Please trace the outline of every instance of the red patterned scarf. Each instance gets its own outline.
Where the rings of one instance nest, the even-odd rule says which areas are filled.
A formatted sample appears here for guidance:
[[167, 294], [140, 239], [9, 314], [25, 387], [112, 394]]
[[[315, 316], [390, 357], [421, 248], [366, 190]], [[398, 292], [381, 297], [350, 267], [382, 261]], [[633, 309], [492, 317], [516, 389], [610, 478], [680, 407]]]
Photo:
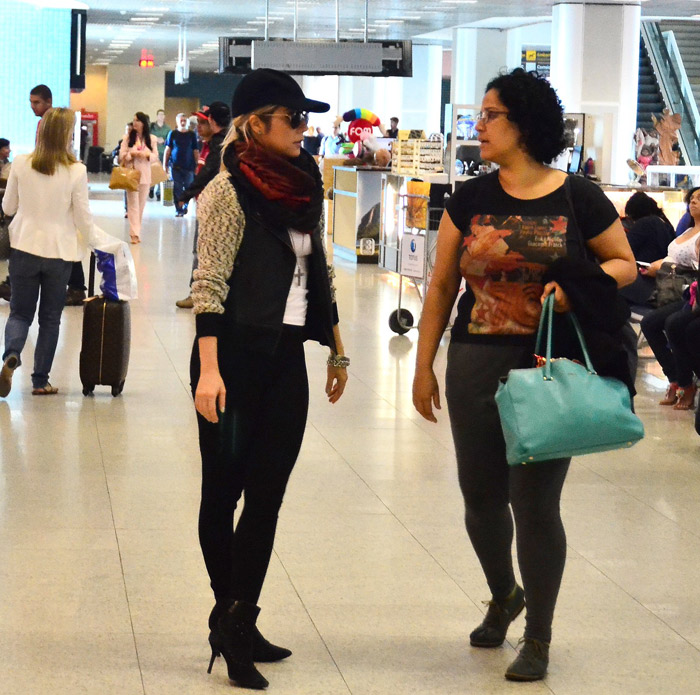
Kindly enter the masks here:
[[235, 144], [235, 158], [225, 156], [224, 163], [236, 182], [246, 184], [261, 196], [267, 204], [261, 205], [261, 212], [272, 221], [279, 222], [305, 233], [311, 233], [319, 223], [323, 202], [323, 195], [320, 172], [313, 158], [304, 151], [294, 161], [273, 154], [251, 141], [247, 143], [238, 140]]

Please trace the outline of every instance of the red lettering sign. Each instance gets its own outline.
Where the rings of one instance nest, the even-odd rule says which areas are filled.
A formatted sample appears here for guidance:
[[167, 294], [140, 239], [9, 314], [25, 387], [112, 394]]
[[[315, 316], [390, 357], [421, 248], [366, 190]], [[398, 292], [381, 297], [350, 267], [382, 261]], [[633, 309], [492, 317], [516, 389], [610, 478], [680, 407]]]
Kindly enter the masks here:
[[369, 137], [373, 134], [373, 126], [369, 121], [362, 119], [356, 119], [350, 123], [348, 130], [348, 136], [350, 141], [355, 142], [362, 141]]

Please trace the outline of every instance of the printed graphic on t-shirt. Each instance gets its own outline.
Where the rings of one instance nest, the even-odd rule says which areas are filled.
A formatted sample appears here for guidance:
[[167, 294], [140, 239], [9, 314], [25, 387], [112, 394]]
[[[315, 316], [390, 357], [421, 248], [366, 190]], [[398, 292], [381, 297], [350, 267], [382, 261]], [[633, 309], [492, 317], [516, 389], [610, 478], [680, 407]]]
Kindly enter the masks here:
[[468, 328], [470, 334], [529, 335], [536, 330], [541, 312], [540, 296], [543, 290], [542, 277], [547, 267], [555, 260], [566, 255], [567, 216], [516, 216], [476, 215], [471, 219], [469, 233], [464, 239], [460, 261], [460, 271], [474, 293], [475, 299]]

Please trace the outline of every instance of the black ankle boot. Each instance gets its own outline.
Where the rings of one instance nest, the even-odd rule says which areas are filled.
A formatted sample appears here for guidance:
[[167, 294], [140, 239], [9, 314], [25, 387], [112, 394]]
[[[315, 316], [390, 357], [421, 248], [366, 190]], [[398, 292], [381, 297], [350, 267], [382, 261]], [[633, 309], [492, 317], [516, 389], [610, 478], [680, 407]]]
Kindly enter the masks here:
[[540, 680], [544, 678], [547, 672], [549, 657], [549, 643], [537, 639], [524, 637], [519, 641], [520, 649], [517, 658], [511, 663], [505, 673], [505, 678], [514, 681], [531, 681]]
[[[218, 647], [227, 664], [229, 679], [240, 687], [254, 689], [264, 689], [270, 684], [256, 668], [253, 662], [253, 651], [255, 635], [255, 623], [260, 610], [256, 605], [238, 600], [218, 618], [218, 633], [222, 639]], [[215, 644], [212, 640], [213, 631], [210, 635], [210, 641], [212, 648], [212, 659], [210, 663], [210, 670], [217, 653]]]
[[470, 644], [475, 647], [492, 648], [502, 645], [505, 639], [509, 625], [520, 613], [525, 605], [523, 589], [518, 584], [507, 598], [501, 601], [492, 600], [487, 602], [488, 608], [485, 618], [482, 622], [470, 635]]
[[[254, 631], [253, 662], [268, 663], [279, 661], [292, 655], [292, 651], [286, 648], [275, 645], [269, 642], [260, 632], [256, 625]], [[220, 655], [222, 639], [223, 639], [218, 627], [218, 620], [223, 615], [230, 603], [225, 603], [217, 602], [210, 613], [208, 624], [210, 629], [209, 640], [212, 650], [212, 656], [208, 672], [210, 674], [216, 657]]]

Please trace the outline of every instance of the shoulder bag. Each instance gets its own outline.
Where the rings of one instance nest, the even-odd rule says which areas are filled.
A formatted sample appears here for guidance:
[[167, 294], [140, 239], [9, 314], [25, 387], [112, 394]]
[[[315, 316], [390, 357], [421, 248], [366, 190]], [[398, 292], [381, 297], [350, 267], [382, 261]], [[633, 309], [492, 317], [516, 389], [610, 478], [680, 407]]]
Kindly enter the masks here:
[[655, 289], [651, 296], [650, 301], [658, 308], [677, 301], [685, 299], [684, 292], [692, 283], [696, 279], [698, 271], [686, 266], [682, 266], [668, 261], [664, 261], [658, 271], [655, 278]]
[[631, 411], [631, 399], [627, 387], [616, 378], [599, 376], [593, 368], [578, 321], [572, 311], [568, 314], [579, 341], [585, 360], [585, 366], [565, 358], [552, 359], [552, 330], [554, 297], [550, 294], [545, 301], [538, 330], [536, 351], [539, 355], [545, 324], [547, 329], [546, 359], [543, 367], [510, 370], [508, 376], [502, 378], [495, 396], [506, 445], [506, 457], [509, 465], [525, 464], [629, 447], [644, 437], [643, 422]]
[[159, 184], [168, 180], [168, 176], [166, 172], [161, 163], [157, 161], [151, 163], [151, 185], [154, 186]]
[[113, 190], [125, 190], [134, 192], [138, 191], [138, 187], [140, 182], [141, 174], [137, 169], [118, 166], [114, 166], [111, 172], [109, 188]]

